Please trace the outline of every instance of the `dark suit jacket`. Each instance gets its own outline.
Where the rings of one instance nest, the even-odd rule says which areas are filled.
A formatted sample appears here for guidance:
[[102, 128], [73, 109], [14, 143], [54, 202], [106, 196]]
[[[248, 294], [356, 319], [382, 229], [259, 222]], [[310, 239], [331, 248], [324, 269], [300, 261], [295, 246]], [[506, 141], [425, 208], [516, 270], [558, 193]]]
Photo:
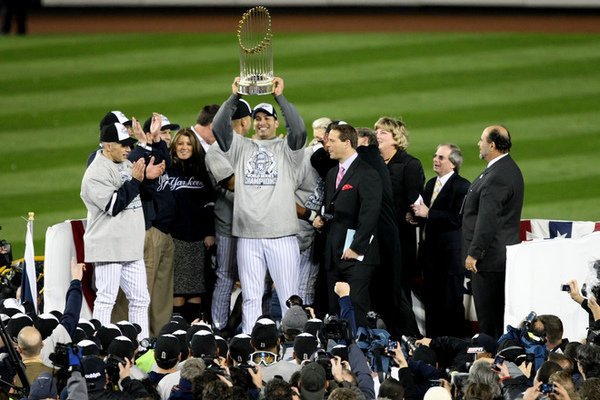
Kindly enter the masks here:
[[469, 255], [477, 259], [477, 267], [478, 271], [495, 272], [505, 272], [506, 256], [506, 245], [518, 244], [521, 213], [524, 196], [524, 183], [521, 171], [509, 154], [483, 171], [481, 175], [474, 180], [469, 189], [463, 208], [463, 254], [465, 258]]
[[460, 213], [461, 207], [470, 185], [469, 181], [456, 173], [454, 173], [443, 186], [432, 206], [431, 199], [437, 178], [433, 178], [426, 183], [423, 195], [424, 203], [430, 208], [428, 217], [424, 222], [424, 241], [422, 251], [427, 253], [426, 260], [434, 260], [435, 266], [428, 266], [433, 267], [440, 272], [455, 274], [464, 274], [464, 265], [461, 252], [462, 244], [462, 235], [461, 231], [462, 219]]
[[356, 230], [355, 237], [349, 248], [364, 256], [363, 264], [379, 264], [379, 247], [376, 232], [380, 213], [382, 194], [382, 183], [376, 171], [370, 166], [359, 158], [356, 158], [346, 172], [337, 189], [335, 185], [338, 167], [333, 168], [328, 172], [326, 180], [324, 205], [326, 213], [334, 215], [331, 221], [327, 221], [327, 239], [325, 253], [325, 262], [328, 270], [339, 265], [362, 263], [355, 261], [342, 261], [341, 258], [348, 228]]
[[406, 226], [414, 227], [406, 222], [405, 217], [406, 213], [411, 211], [410, 207], [417, 199], [422, 190], [425, 181], [425, 177], [422, 165], [420, 161], [403, 150], [398, 150], [394, 156], [389, 161], [387, 165], [390, 175], [395, 205], [395, 210], [399, 227]]

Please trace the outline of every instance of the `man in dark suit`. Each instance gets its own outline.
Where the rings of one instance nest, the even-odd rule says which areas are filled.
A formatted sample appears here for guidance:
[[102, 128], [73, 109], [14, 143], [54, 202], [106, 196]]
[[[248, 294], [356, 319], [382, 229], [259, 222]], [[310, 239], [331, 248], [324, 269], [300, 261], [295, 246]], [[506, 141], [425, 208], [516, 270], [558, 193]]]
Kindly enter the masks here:
[[334, 292], [335, 282], [347, 282], [351, 287], [350, 297], [355, 309], [356, 324], [360, 326], [367, 326], [366, 315], [370, 308], [369, 285], [374, 268], [379, 262], [379, 246], [376, 234], [382, 199], [382, 183], [376, 171], [358, 157], [356, 150], [358, 140], [356, 130], [348, 124], [332, 125], [328, 138], [327, 149], [332, 159], [338, 161], [339, 165], [329, 171], [326, 178], [325, 197], [322, 215], [315, 218], [313, 225], [318, 229], [325, 227], [327, 231], [325, 250], [325, 262], [329, 295], [329, 312], [337, 312], [337, 298]]
[[465, 268], [471, 272], [472, 286], [477, 316], [480, 323], [480, 331], [498, 339], [503, 331], [505, 269], [506, 265], [506, 246], [518, 243], [521, 212], [524, 198], [524, 183], [521, 171], [510, 155], [511, 139], [509, 131], [504, 126], [494, 125], [484, 129], [479, 142], [480, 158], [488, 162], [487, 168], [473, 181], [466, 196], [463, 208], [463, 251], [465, 258]]
[[419, 250], [419, 258], [424, 274], [424, 301], [426, 320], [427, 337], [449, 336], [462, 337], [466, 334], [465, 328], [463, 298], [463, 283], [465, 274], [462, 255], [462, 236], [461, 229], [462, 221], [460, 210], [469, 186], [469, 181], [458, 174], [463, 161], [463, 157], [459, 147], [453, 144], [439, 144], [433, 159], [433, 169], [437, 176], [426, 183], [423, 195], [423, 203], [417, 203], [412, 206], [413, 211], [423, 225], [421, 243]]

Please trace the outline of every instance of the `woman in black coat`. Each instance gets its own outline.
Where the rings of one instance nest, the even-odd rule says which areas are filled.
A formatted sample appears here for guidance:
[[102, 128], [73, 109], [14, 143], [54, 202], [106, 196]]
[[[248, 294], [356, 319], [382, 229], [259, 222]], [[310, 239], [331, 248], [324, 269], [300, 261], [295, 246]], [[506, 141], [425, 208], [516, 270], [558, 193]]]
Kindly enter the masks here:
[[406, 152], [408, 145], [408, 132], [405, 125], [401, 120], [389, 117], [381, 117], [375, 124], [380, 152], [387, 166], [390, 175], [401, 248], [401, 271], [397, 276], [408, 300], [411, 300], [411, 282], [415, 281], [420, 275], [417, 265], [417, 239], [416, 224], [413, 219], [412, 211], [410, 206], [421, 196], [425, 181], [425, 176], [421, 162], [416, 158]]

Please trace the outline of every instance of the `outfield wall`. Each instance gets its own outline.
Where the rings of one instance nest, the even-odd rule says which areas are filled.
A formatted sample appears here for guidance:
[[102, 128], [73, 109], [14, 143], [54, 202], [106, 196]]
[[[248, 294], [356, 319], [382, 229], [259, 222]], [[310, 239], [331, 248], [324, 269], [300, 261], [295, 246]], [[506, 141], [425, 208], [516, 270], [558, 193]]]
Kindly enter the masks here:
[[116, 6], [163, 7], [167, 6], [206, 7], [241, 6], [254, 6], [258, 4], [266, 6], [308, 6], [312, 7], [317, 6], [367, 6], [371, 7], [378, 6], [442, 6], [509, 7], [522, 7], [533, 8], [538, 7], [577, 8], [600, 7], [600, 0], [475, 0], [371, 0], [366, 2], [362, 0], [265, 0], [259, 1], [253, 0], [126, 0], [42, 0], [42, 4], [46, 7], [60, 7], [67, 6], [71, 7], [90, 6]]

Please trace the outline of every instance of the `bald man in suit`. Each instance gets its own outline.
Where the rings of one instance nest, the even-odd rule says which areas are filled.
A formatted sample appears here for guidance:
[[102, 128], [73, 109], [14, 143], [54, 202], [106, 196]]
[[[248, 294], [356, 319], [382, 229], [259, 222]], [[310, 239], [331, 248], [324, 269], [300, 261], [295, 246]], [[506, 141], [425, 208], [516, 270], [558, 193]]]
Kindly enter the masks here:
[[505, 271], [506, 269], [506, 246], [519, 243], [519, 228], [524, 196], [524, 183], [521, 171], [509, 153], [511, 146], [511, 134], [505, 126], [493, 125], [484, 129], [478, 142], [481, 159], [487, 161], [487, 167], [472, 183], [466, 196], [463, 208], [463, 254], [465, 258], [465, 268], [471, 272], [473, 294], [477, 316], [480, 324], [480, 331], [498, 339], [503, 332]]

